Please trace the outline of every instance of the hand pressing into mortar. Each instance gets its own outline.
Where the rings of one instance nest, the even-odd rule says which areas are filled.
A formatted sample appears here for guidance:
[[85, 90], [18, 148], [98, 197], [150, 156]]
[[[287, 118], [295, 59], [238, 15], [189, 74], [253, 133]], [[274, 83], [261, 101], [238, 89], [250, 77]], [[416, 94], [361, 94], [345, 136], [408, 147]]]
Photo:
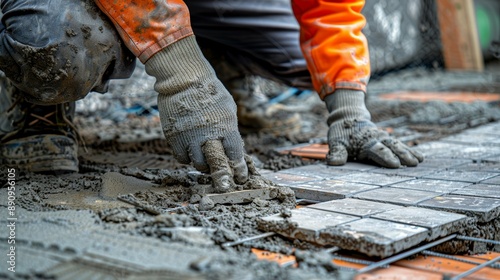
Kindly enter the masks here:
[[[227, 174], [232, 176], [235, 182], [242, 184], [248, 180], [248, 168], [244, 158], [243, 142], [238, 130], [235, 102], [217, 77], [215, 71], [202, 54], [191, 28], [189, 11], [182, 0], [162, 1], [126, 1], [96, 0], [96, 4], [112, 21], [127, 47], [144, 63], [146, 72], [156, 78], [155, 89], [158, 93], [158, 107], [164, 135], [172, 148], [174, 157], [181, 163], [187, 164], [192, 163], [195, 168], [202, 172], [210, 172], [209, 162], [217, 162], [211, 153], [203, 154], [202, 147], [209, 141], [215, 141], [222, 146], [221, 152], [228, 159]], [[216, 187], [224, 190], [230, 178], [221, 175], [220, 180], [215, 180]]]
[[154, 88], [159, 92], [158, 104], [163, 130], [166, 138], [172, 146], [174, 157], [180, 162], [186, 164], [192, 163], [197, 170], [206, 173], [211, 172], [215, 189], [221, 192], [225, 190], [229, 191], [234, 183], [243, 184], [248, 180], [248, 168], [244, 156], [243, 142], [237, 128], [236, 105], [229, 93], [218, 79], [214, 71], [202, 54], [193, 36], [180, 40], [156, 54], [145, 64], [147, 73], [158, 78]]
[[365, 105], [365, 92], [345, 89], [340, 89], [325, 98], [326, 105], [330, 114], [328, 119], [329, 129], [328, 134], [329, 152], [327, 156], [327, 163], [330, 165], [344, 165], [349, 158], [357, 160], [371, 160], [384, 167], [391, 168], [398, 168], [402, 166], [416, 166], [423, 161], [423, 155], [418, 152], [413, 150], [398, 140], [389, 136], [387, 132], [378, 129], [375, 124], [371, 121], [371, 116]]
[[251, 158], [247, 155], [245, 155], [243, 161], [231, 161], [226, 155], [226, 153], [221, 141], [215, 140], [210, 140], [204, 143], [202, 148], [209, 167], [212, 180], [212, 184], [216, 193], [222, 193], [234, 191], [239, 189], [236, 185], [242, 185], [246, 183], [251, 175], [258, 175], [258, 173]]

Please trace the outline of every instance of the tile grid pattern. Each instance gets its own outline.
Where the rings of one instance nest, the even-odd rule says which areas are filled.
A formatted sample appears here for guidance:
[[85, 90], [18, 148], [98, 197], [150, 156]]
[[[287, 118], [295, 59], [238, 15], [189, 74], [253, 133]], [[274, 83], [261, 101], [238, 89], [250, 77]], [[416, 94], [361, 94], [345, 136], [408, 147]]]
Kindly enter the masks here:
[[[287, 186], [295, 191], [297, 197], [323, 202], [307, 207], [294, 210], [289, 220], [297, 226], [291, 230], [278, 233], [320, 244], [329, 244], [375, 256], [386, 257], [414, 246], [424, 241], [431, 241], [443, 236], [456, 232], [465, 222], [468, 216], [482, 223], [490, 222], [500, 216], [500, 139], [500, 123], [493, 123], [433, 142], [423, 144], [415, 148], [426, 154], [426, 160], [417, 167], [411, 168], [389, 169], [358, 163], [351, 163], [337, 167], [322, 165], [311, 165], [263, 175], [281, 185]], [[262, 219], [263, 225], [281, 223], [285, 218], [275, 215]]]

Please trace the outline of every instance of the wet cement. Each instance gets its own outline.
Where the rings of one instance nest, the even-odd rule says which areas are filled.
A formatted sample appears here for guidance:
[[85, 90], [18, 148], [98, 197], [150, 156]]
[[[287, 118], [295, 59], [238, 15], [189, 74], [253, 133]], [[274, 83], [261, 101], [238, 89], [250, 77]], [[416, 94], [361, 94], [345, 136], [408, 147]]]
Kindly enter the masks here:
[[[110, 172], [93, 172], [69, 175], [39, 175], [22, 173], [16, 178], [18, 198], [18, 220], [23, 222], [18, 229], [19, 255], [35, 250], [38, 257], [27, 257], [18, 263], [20, 275], [29, 276], [38, 275], [68, 277], [70, 271], [86, 271], [92, 277], [103, 274], [142, 277], [148, 277], [160, 269], [173, 275], [196, 277], [206, 279], [235, 278], [236, 272], [245, 279], [302, 279], [302, 277], [327, 279], [339, 273], [326, 268], [317, 267], [313, 269], [303, 268], [288, 270], [271, 263], [257, 261], [250, 251], [248, 245], [231, 248], [221, 247], [223, 243], [262, 233], [257, 228], [256, 224], [259, 217], [285, 211], [295, 207], [295, 197], [289, 189], [277, 187], [272, 182], [260, 179], [259, 175], [252, 175], [243, 189], [257, 190], [264, 188], [274, 191], [267, 200], [257, 197], [239, 204], [218, 203], [209, 209], [202, 210], [194, 197], [202, 197], [212, 189], [210, 178], [197, 172], [181, 170], [171, 172], [142, 170], [131, 168], [117, 168]], [[125, 269], [121, 252], [140, 255], [149, 259], [155, 256], [147, 249], [149, 242], [161, 242], [154, 246], [166, 255], [172, 262], [167, 265], [159, 264], [157, 268], [140, 267], [136, 269]], [[263, 241], [257, 247], [292, 253], [292, 246], [277, 238]], [[1, 195], [0, 208], [6, 209], [6, 195]], [[139, 257], [136, 261], [126, 259], [127, 263], [144, 266]], [[1, 188], [0, 192], [6, 192], [7, 188]], [[45, 248], [54, 248], [47, 252]]]

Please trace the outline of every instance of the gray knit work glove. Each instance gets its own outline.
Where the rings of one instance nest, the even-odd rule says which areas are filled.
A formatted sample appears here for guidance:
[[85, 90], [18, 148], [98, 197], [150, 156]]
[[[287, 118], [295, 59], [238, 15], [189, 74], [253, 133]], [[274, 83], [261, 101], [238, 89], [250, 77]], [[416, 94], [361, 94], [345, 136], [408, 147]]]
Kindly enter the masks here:
[[423, 162], [423, 156], [418, 152], [411, 149], [400, 141], [389, 136], [387, 132], [378, 129], [375, 124], [371, 121], [371, 116], [365, 105], [365, 93], [361, 91], [340, 89], [325, 98], [326, 105], [330, 114], [328, 120], [329, 130], [328, 134], [329, 152], [327, 156], [327, 163], [330, 165], [341, 165], [345, 164], [348, 158], [355, 160], [370, 160], [384, 167], [391, 168], [398, 168], [402, 165], [409, 166], [417, 166], [419, 162]]
[[[158, 99], [158, 106], [162, 125], [165, 136], [172, 146], [174, 157], [180, 162], [186, 164], [192, 163], [198, 171], [211, 173], [214, 186], [222, 190], [227, 189], [236, 181], [237, 184], [242, 184], [248, 180], [248, 170], [244, 157], [243, 142], [237, 127], [236, 104], [231, 96], [218, 79], [212, 67], [204, 57], [199, 48], [194, 36], [189, 36], [174, 43], [157, 53], [145, 63], [146, 72], [156, 78], [155, 89], [159, 94]], [[209, 140], [217, 140], [221, 142], [221, 147], [213, 156], [220, 158], [220, 152], [228, 158], [230, 168], [221, 169], [217, 164], [217, 160], [206, 160], [212, 153], [203, 154], [203, 145]], [[213, 162], [214, 166], [209, 165]]]

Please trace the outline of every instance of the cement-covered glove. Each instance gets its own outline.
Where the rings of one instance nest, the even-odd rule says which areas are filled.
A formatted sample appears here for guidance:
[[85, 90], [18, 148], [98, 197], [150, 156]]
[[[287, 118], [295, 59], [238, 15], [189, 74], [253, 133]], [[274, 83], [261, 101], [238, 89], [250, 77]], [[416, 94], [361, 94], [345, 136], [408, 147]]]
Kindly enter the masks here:
[[[244, 158], [243, 142], [237, 128], [236, 106], [231, 96], [216, 77], [214, 70], [201, 53], [192, 31], [188, 9], [183, 0], [153, 1], [131, 0], [127, 1], [105, 0], [94, 0], [99, 8], [111, 19], [125, 44], [145, 65], [147, 73], [156, 78], [155, 90], [159, 93], [158, 104], [162, 124], [165, 135], [172, 147], [175, 158], [182, 163], [192, 163], [199, 171], [211, 173], [214, 187], [226, 190], [235, 182], [241, 184], [248, 179], [248, 167]], [[211, 157], [226, 158], [227, 163], [221, 170], [218, 160], [206, 160]], [[209, 141], [220, 141], [220, 145], [211, 145], [206, 149], [202, 148]]]
[[356, 160], [370, 160], [384, 167], [391, 168], [398, 168], [402, 165], [409, 166], [417, 166], [419, 162], [423, 162], [423, 156], [418, 152], [411, 149], [400, 141], [389, 136], [387, 132], [378, 129], [375, 124], [371, 121], [371, 116], [365, 105], [365, 93], [361, 91], [339, 89], [325, 98], [326, 105], [330, 114], [328, 119], [329, 129], [328, 135], [329, 151], [326, 162], [330, 165], [344, 165], [349, 158]]
[[[209, 140], [217, 140], [221, 142], [232, 170], [225, 170], [226, 176], [213, 176], [216, 181], [213, 185], [232, 184], [232, 174], [236, 183], [243, 184], [248, 178], [248, 171], [244, 156], [243, 142], [237, 127], [236, 104], [229, 93], [218, 79], [212, 67], [201, 53], [194, 36], [189, 36], [170, 45], [153, 56], [145, 63], [147, 73], [157, 78], [155, 89], [159, 94], [158, 104], [163, 130], [167, 139], [171, 144], [175, 158], [180, 162], [187, 164], [192, 162], [196, 169], [203, 172], [208, 172], [215, 169], [207, 163], [207, 158], [213, 155], [203, 153], [203, 145]], [[221, 189], [226, 189], [230, 186], [222, 186]]]

